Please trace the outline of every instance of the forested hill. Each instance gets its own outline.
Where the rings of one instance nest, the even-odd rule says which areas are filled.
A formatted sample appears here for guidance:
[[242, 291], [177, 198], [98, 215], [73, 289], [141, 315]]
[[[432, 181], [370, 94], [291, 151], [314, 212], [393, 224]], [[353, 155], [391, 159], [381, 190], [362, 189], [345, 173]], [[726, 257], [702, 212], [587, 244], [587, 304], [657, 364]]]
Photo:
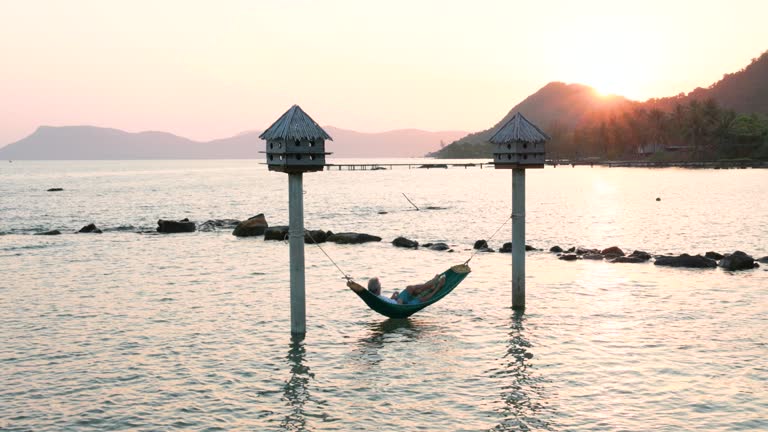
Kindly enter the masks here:
[[739, 113], [757, 113], [768, 114], [768, 50], [760, 56], [752, 60], [751, 64], [737, 72], [724, 75], [722, 79], [705, 89], [700, 87], [687, 94], [682, 94], [672, 97], [648, 100], [645, 104], [648, 109], [656, 108], [666, 111], [671, 112], [677, 104], [686, 105], [692, 100], [704, 101], [708, 99], [713, 99], [721, 106]]
[[645, 102], [634, 102], [619, 96], [602, 96], [590, 87], [578, 84], [550, 83], [511, 109], [509, 113], [491, 128], [465, 137], [449, 145], [433, 155], [441, 158], [491, 157], [491, 147], [487, 139], [518, 110], [552, 137], [547, 149], [549, 157], [637, 158], [639, 154], [656, 153], [670, 146], [696, 149], [690, 157], [766, 157], [768, 151], [768, 51], [742, 70], [725, 76], [719, 81], [706, 89], [698, 88], [687, 94], [682, 93], [674, 97], [651, 99]]

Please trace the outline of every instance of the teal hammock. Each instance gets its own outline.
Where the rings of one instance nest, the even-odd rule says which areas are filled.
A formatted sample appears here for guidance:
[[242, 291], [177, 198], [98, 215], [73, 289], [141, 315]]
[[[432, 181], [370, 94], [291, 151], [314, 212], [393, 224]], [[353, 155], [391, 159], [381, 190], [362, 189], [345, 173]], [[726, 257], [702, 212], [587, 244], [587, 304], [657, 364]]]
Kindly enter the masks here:
[[471, 270], [467, 264], [462, 264], [454, 266], [442, 273], [446, 278], [445, 285], [432, 297], [427, 301], [416, 304], [395, 304], [387, 302], [365, 289], [358, 291], [353, 290], [371, 309], [378, 313], [391, 318], [405, 318], [439, 301], [451, 292], [467, 277]]

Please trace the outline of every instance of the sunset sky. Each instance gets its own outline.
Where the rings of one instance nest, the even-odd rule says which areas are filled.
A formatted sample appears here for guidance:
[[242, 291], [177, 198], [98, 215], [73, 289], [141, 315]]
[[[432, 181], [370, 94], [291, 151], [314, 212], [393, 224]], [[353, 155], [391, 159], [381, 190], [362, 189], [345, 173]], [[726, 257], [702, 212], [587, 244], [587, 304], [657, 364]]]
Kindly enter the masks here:
[[22, 1], [0, 0], [0, 147], [24, 137], [40, 125], [96, 125], [133, 131], [161, 130], [200, 140], [227, 137], [246, 130], [265, 128], [295, 102], [322, 124], [368, 132], [405, 128], [476, 131], [493, 125], [515, 104], [551, 81], [577, 82], [639, 100], [672, 95], [716, 82], [725, 73], [736, 72], [768, 48], [768, 0], [690, 1], [502, 1], [311, 1], [307, 0], [245, 1]]

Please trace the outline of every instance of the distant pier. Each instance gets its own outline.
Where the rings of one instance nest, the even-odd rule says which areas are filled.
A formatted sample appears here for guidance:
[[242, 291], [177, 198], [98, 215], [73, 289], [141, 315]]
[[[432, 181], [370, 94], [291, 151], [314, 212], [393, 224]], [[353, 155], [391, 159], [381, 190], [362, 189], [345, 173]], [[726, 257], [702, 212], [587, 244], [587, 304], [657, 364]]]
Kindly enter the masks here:
[[[674, 167], [685, 168], [713, 168], [717, 169], [740, 168], [768, 168], [768, 161], [742, 160], [718, 161], [660, 162], [652, 161], [613, 161], [591, 160], [576, 160], [559, 159], [555, 160], [546, 160], [545, 164], [556, 167], [561, 166], [584, 166], [625, 167], [660, 168]], [[329, 163], [325, 165], [325, 170], [329, 171], [334, 170], [390, 170], [396, 167], [406, 167], [410, 169], [422, 169], [475, 168], [494, 167], [492, 160], [487, 162], [457, 163], [361, 163], [339, 164]]]
[[481, 163], [403, 163], [353, 164], [335, 164], [329, 163], [325, 165], [326, 170], [381, 170], [392, 169], [395, 167], [406, 167], [409, 169], [446, 169], [449, 167], [464, 167], [462, 168], [477, 167], [482, 168], [485, 166], [493, 167], [493, 162], [483, 162]]

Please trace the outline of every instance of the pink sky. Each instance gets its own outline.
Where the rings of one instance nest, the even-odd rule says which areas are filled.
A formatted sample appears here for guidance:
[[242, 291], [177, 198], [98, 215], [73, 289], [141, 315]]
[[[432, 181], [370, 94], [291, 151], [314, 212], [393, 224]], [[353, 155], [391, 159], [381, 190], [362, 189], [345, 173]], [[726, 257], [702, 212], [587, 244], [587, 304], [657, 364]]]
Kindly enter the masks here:
[[207, 2], [187, 1], [0, 1], [0, 146], [21, 139], [40, 125], [96, 125], [132, 131], [163, 130], [202, 141], [266, 127], [295, 102], [322, 124], [368, 132], [405, 128], [476, 131], [491, 126], [513, 106], [550, 81], [578, 82], [635, 99], [673, 95], [716, 82], [725, 73], [736, 72], [768, 48], [768, 0], [622, 2], [618, 1], [390, 1], [384, 2], [287, 0]]

